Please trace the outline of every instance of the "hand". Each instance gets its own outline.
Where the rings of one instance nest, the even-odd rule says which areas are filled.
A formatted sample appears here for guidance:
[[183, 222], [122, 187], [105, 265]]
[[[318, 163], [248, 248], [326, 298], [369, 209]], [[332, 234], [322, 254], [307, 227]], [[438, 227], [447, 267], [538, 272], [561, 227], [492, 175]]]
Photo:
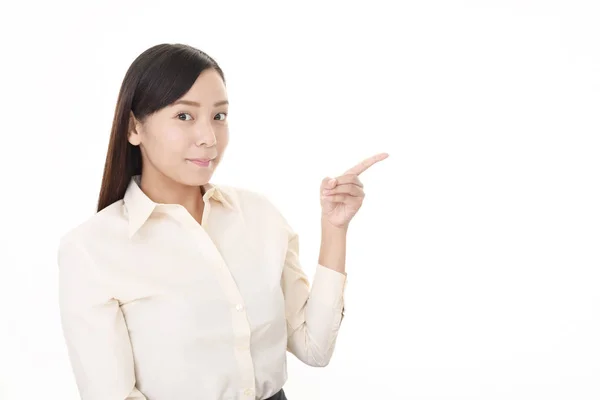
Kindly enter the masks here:
[[380, 153], [365, 160], [347, 171], [342, 175], [336, 178], [324, 178], [321, 184], [321, 194], [322, 220], [337, 228], [347, 229], [350, 221], [358, 211], [362, 205], [365, 194], [363, 190], [363, 185], [359, 179], [359, 175], [374, 164], [387, 158], [388, 153]]

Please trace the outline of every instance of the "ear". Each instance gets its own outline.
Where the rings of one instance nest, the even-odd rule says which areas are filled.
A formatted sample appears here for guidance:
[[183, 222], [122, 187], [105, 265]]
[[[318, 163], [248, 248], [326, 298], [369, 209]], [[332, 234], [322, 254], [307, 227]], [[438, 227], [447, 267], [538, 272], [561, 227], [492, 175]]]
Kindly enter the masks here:
[[130, 116], [128, 128], [128, 142], [134, 146], [139, 146], [141, 143], [140, 129], [141, 127], [139, 123], [135, 117], [132, 111], [130, 111]]

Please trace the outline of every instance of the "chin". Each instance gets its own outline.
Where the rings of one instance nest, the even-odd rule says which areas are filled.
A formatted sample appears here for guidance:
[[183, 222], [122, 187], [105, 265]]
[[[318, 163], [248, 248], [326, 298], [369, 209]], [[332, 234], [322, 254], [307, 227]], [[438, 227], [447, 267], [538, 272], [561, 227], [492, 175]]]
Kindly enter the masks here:
[[212, 172], [209, 174], [207, 170], [205, 173], [201, 173], [189, 174], [190, 173], [180, 175], [177, 181], [181, 184], [188, 186], [199, 186], [207, 184], [210, 180], [212, 176]]
[[198, 177], [194, 179], [190, 179], [185, 183], [189, 186], [201, 186], [206, 184], [209, 183], [210, 179], [212, 176], [213, 175], [208, 175], [208, 176], [200, 178], [201, 177]]

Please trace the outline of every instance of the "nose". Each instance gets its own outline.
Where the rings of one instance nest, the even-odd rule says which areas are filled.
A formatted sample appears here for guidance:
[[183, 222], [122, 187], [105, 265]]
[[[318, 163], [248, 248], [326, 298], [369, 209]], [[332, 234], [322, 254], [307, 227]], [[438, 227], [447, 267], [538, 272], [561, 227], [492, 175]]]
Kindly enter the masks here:
[[195, 144], [199, 147], [203, 145], [207, 147], [211, 147], [216, 145], [216, 136], [213, 128], [210, 123], [203, 123], [197, 130], [195, 136]]

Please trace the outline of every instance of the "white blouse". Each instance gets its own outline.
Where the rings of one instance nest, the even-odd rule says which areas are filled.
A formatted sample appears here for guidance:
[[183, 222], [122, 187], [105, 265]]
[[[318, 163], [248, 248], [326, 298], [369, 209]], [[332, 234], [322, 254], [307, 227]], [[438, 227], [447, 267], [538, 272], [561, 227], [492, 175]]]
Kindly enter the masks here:
[[343, 315], [346, 275], [318, 264], [311, 288], [306, 275], [299, 264], [297, 236], [280, 213], [266, 197], [248, 190], [219, 185], [206, 184], [205, 207], [201, 225], [180, 205], [154, 203], [140, 190], [138, 176], [132, 179], [124, 198], [101, 211], [62, 237], [58, 253], [60, 306], [63, 330], [77, 385], [83, 400], [147, 399], [152, 400], [194, 399], [212, 400], [265, 399], [280, 391], [287, 379], [286, 350], [310, 366], [326, 366], [331, 359]]

